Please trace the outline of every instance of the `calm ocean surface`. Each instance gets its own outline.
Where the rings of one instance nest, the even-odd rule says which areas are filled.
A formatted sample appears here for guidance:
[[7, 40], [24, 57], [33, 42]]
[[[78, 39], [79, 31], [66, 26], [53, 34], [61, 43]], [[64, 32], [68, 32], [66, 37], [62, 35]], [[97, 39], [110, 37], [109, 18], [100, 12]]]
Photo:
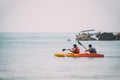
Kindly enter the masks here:
[[[120, 41], [81, 41], [82, 44], [87, 47], [88, 44], [92, 44], [97, 50], [97, 52], [104, 54], [106, 56], [103, 58], [88, 58], [84, 57], [80, 58], [64, 57], [63, 58], [57, 57], [54, 56], [55, 53], [62, 52], [62, 49], [65, 48], [67, 49], [72, 47], [72, 46], [75, 42], [80, 48], [82, 53], [83, 51], [84, 53], [84, 48], [78, 44], [75, 40], [75, 35], [77, 34], [71, 33], [23, 33], [0, 33], [0, 80], [119, 80], [120, 78]], [[68, 39], [72, 39], [69, 42]]]

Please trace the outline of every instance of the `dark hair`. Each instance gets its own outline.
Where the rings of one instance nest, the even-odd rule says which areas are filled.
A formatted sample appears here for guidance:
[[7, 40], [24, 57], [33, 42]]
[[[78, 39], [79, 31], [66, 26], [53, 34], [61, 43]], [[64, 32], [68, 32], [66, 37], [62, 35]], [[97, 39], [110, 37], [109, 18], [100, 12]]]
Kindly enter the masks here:
[[87, 46], [92, 47], [92, 45], [90, 44]]
[[77, 45], [75, 44], [72, 46], [77, 47]]

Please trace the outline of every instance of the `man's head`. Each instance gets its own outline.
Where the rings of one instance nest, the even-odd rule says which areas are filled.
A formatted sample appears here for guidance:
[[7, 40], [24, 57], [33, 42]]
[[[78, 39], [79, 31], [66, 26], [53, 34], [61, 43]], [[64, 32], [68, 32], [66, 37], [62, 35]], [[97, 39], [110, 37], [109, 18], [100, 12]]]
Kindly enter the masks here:
[[91, 49], [92, 45], [91, 44], [88, 45]]
[[77, 47], [76, 43], [75, 45], [74, 43], [73, 47]]

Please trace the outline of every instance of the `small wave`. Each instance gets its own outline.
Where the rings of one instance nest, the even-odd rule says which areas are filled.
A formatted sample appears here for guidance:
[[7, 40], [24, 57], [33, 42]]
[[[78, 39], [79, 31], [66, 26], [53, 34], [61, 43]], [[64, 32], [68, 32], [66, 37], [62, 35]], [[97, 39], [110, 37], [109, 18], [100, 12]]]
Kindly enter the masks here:
[[106, 56], [104, 57], [111, 58], [120, 58], [120, 56]]

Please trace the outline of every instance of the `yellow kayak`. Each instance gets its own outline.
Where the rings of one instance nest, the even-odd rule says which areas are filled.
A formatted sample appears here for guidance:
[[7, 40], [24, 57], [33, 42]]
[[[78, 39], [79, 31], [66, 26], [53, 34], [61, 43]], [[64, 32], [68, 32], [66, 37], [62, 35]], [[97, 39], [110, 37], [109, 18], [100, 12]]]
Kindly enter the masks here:
[[69, 57], [104, 57], [104, 55], [99, 53], [91, 53], [93, 54], [87, 53], [78, 53], [80, 54], [72, 53], [65, 53], [67, 54], [63, 53], [55, 53], [57, 54], [53, 54], [57, 57], [66, 57], [64, 56]]
[[65, 54], [63, 53], [58, 53], [54, 54], [56, 57], [65, 57]]

